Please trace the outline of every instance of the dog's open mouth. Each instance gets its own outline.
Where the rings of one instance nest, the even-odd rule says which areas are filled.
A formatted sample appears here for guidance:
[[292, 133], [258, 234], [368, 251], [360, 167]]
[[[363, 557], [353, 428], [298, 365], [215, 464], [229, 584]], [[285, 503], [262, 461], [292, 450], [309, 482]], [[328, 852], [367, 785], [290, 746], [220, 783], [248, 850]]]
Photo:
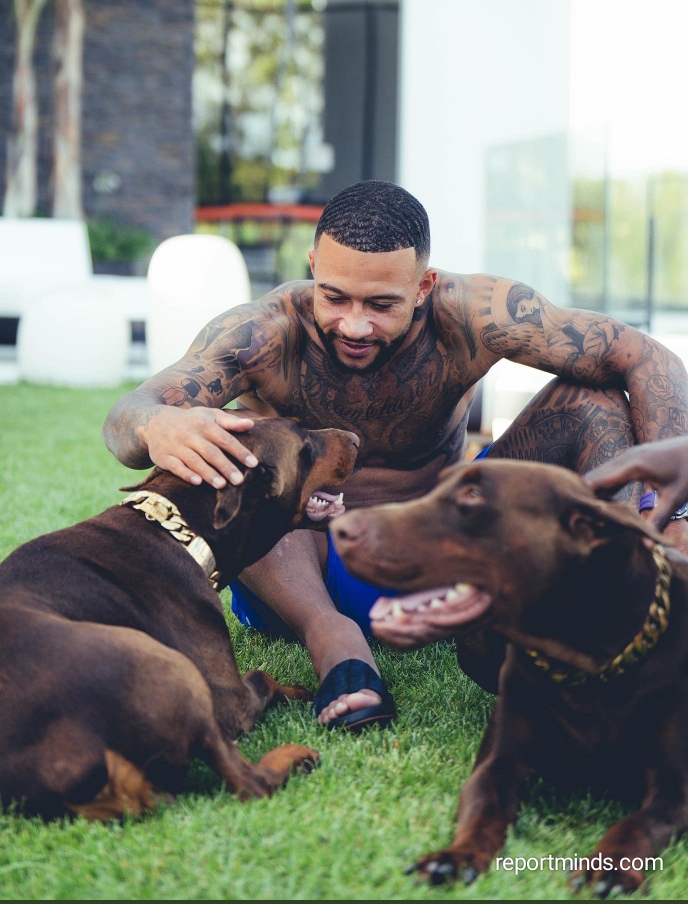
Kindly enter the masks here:
[[395, 598], [380, 597], [370, 611], [371, 623], [395, 622], [399, 623], [421, 621], [445, 628], [454, 628], [473, 621], [486, 612], [492, 601], [492, 597], [484, 591], [466, 583], [458, 583], [452, 586], [433, 589]]
[[306, 508], [306, 514], [310, 520], [318, 522], [343, 514], [345, 510], [343, 503], [343, 493], [336, 495], [330, 494], [323, 491], [316, 491], [309, 499]]

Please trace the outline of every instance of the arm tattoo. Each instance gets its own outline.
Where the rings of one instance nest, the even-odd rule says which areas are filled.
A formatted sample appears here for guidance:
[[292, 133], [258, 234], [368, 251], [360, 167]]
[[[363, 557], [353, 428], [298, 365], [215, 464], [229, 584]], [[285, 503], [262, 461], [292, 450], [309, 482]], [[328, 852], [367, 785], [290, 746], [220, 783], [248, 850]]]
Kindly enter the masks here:
[[685, 434], [688, 430], [688, 375], [677, 357], [649, 337], [618, 321], [594, 312], [557, 309], [531, 288], [518, 282], [495, 288], [490, 315], [482, 322], [481, 337], [483, 343], [493, 353], [558, 375], [573, 382], [595, 387], [624, 389], [629, 393], [637, 441], [642, 442]]
[[287, 314], [286, 309], [293, 297], [298, 299], [300, 283], [281, 287], [259, 301], [229, 311], [207, 324], [193, 342], [188, 352], [179, 362], [147, 380], [141, 387], [119, 400], [110, 413], [104, 428], [105, 443], [119, 460], [132, 467], [150, 467], [150, 458], [136, 435], [137, 428], [147, 426], [159, 405], [187, 408], [198, 406], [222, 408], [230, 401], [251, 388], [256, 380], [267, 371], [277, 371], [287, 378], [290, 364], [297, 360], [294, 344], [299, 342], [299, 330], [294, 317]]

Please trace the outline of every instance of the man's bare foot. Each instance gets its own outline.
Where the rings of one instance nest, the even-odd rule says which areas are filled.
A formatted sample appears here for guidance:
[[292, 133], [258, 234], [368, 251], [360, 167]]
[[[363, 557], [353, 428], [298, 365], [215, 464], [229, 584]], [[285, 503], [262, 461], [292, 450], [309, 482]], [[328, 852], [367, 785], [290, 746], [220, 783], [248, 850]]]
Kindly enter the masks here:
[[348, 694], [343, 694], [334, 700], [321, 711], [318, 717], [319, 724], [327, 725], [332, 720], [356, 711], [370, 707], [377, 706], [382, 702], [381, 696], [373, 691], [362, 689]]

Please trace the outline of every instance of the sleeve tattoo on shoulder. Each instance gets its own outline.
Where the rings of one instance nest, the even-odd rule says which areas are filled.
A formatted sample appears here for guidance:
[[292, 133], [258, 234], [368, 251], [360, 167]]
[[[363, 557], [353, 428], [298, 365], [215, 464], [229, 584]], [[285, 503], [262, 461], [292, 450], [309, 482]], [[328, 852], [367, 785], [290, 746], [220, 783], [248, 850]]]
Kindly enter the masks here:
[[620, 322], [594, 312], [558, 309], [529, 287], [519, 283], [511, 285], [506, 293], [493, 301], [490, 321], [482, 328], [481, 337], [488, 349], [501, 356], [512, 358], [580, 383], [628, 390], [636, 437], [641, 442], [685, 434], [688, 430], [687, 386], [685, 369], [674, 355], [654, 340]]
[[492, 282], [475, 290], [470, 287], [464, 278], [456, 276], [443, 280], [437, 287], [437, 301], [433, 310], [441, 332], [452, 332], [465, 346], [470, 360], [474, 361], [478, 354], [478, 343], [475, 332], [473, 318], [471, 312], [471, 297], [475, 298], [482, 305], [489, 300]]
[[607, 367], [609, 357], [614, 351], [620, 337], [625, 328], [622, 324], [591, 313], [557, 309], [531, 288], [521, 283], [516, 283], [510, 287], [505, 297], [495, 299], [491, 313], [491, 322], [482, 329], [481, 338], [490, 351], [503, 357], [529, 358], [528, 363], [577, 381], [593, 380], [613, 384], [619, 381], [615, 379], [616, 367]]
[[276, 369], [284, 379], [288, 378], [290, 363], [294, 361], [292, 347], [298, 340], [298, 327], [291, 318], [280, 316], [284, 311], [284, 299], [276, 294], [268, 295], [247, 320], [245, 314], [229, 315], [210, 322], [197, 337], [179, 369], [163, 372], [158, 381], [158, 395], [160, 403], [182, 407], [199, 406], [220, 407], [252, 386], [261, 373]]

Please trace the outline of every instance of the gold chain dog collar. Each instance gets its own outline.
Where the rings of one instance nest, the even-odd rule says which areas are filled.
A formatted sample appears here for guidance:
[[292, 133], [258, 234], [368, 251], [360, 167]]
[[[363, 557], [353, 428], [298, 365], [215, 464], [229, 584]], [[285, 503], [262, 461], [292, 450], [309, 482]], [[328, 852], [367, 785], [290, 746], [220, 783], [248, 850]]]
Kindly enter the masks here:
[[203, 570], [214, 590], [218, 589], [220, 573], [216, 566], [216, 560], [207, 542], [192, 531], [175, 505], [169, 500], [157, 493], [148, 491], [135, 491], [120, 501], [120, 505], [132, 507], [143, 512], [147, 520], [157, 522], [169, 532], [171, 536], [182, 544], [191, 556]]
[[643, 658], [656, 644], [668, 625], [670, 610], [670, 600], [669, 591], [672, 571], [663, 546], [655, 544], [651, 551], [657, 570], [654, 598], [642, 628], [624, 650], [594, 673], [589, 673], [579, 669], [571, 669], [560, 663], [554, 664], [546, 655], [534, 649], [524, 650], [535, 666], [549, 675], [553, 681], [571, 686], [581, 685], [591, 679], [597, 679], [605, 682], [620, 675]]

